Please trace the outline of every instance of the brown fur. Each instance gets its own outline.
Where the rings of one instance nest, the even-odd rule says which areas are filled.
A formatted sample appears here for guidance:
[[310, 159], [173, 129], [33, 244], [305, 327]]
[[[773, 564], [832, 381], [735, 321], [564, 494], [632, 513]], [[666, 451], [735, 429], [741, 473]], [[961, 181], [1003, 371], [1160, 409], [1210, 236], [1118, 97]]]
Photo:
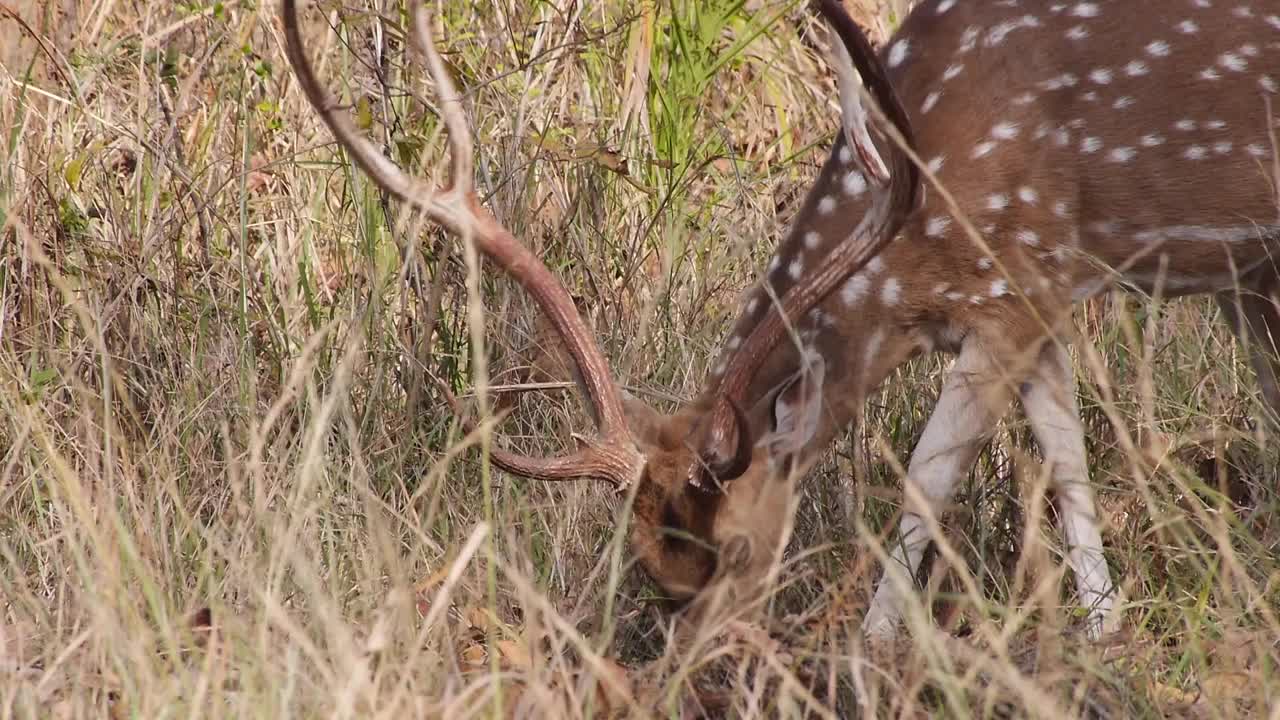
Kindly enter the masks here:
[[[976, 338], [1009, 362], [1037, 357], [1045, 338], [1060, 333], [1083, 289], [1105, 290], [1119, 277], [1147, 292], [1165, 274], [1165, 296], [1223, 290], [1222, 305], [1235, 325], [1252, 333], [1266, 398], [1280, 413], [1275, 338], [1279, 332], [1271, 261], [1278, 218], [1269, 159], [1255, 156], [1258, 143], [1271, 150], [1264, 76], [1280, 81], [1280, 30], [1262, 19], [1280, 13], [1280, 3], [1254, 2], [1252, 19], [1235, 18], [1229, 8], [1200, 9], [1186, 1], [1085, 3], [1097, 16], [1075, 3], [1023, 2], [1013, 5], [959, 2], [939, 14], [939, 0], [919, 5], [880, 53], [887, 65], [897, 42], [908, 41], [906, 60], [889, 68], [889, 77], [910, 115], [921, 161], [946, 157], [936, 176], [963, 211], [954, 216], [937, 189], [926, 182], [927, 196], [902, 233], [880, 256], [884, 268], [866, 273], [862, 300], [848, 304], [837, 290], [821, 304], [818, 317], [797, 318], [799, 342], [828, 358], [821, 424], [797, 456], [802, 473], [894, 368], [919, 351], [954, 350], [964, 338]], [[661, 443], [641, 446], [650, 463], [637, 502], [633, 546], [651, 577], [682, 596], [717, 574], [715, 554], [661, 538], [654, 528], [671, 523], [716, 547], [739, 533], [751, 538], [751, 550], [769, 556], [782, 536], [789, 493], [769, 491], [782, 482], [781, 461], [759, 450], [751, 468], [722, 495], [709, 497], [685, 487], [683, 473], [691, 457], [681, 442], [700, 409], [696, 407], [656, 422]], [[841, 136], [778, 253], [782, 267], [798, 256], [810, 267], [868, 211], [870, 192], [855, 198], [839, 189], [850, 166], [838, 159], [844, 140]], [[1229, 243], [1173, 236], [1144, 253], [1140, 233], [1175, 226], [1222, 228], [1257, 226], [1254, 239]], [[772, 350], [746, 396], [764, 398], [797, 371], [797, 343], [785, 341]], [[1222, 53], [1245, 47], [1248, 68], [1236, 73], [1218, 65], [1220, 79], [1198, 79], [1197, 71], [1220, 63]], [[1244, 297], [1245, 321], [1235, 314], [1235, 276], [1257, 267], [1240, 287], [1262, 293]], [[975, 158], [975, 151], [1003, 123], [1015, 133]], [[764, 277], [779, 297], [796, 283], [783, 271]], [[759, 317], [743, 310], [730, 335], [745, 338]], [[961, 228], [960, 214], [974, 223], [991, 253], [972, 242]], [[737, 577], [763, 575], [769, 564], [755, 557]], [[766, 403], [751, 415], [758, 430], [768, 424], [771, 406]], [[822, 215], [818, 204], [828, 196], [839, 199], [835, 211]], [[815, 250], [802, 245], [807, 233], [817, 232], [824, 244]], [[949, 219], [945, 233], [927, 233], [934, 217]], [[1074, 83], [1055, 90], [1044, 83], [1068, 74]], [[1073, 26], [1085, 27], [1089, 38], [1075, 41], [1066, 35]], [[971, 27], [979, 29], [971, 51], [960, 50]], [[1179, 33], [1178, 22], [1194, 20], [1196, 34]], [[1185, 117], [1196, 124], [1184, 132], [1175, 124]], [[992, 207], [992, 195], [1006, 196], [1007, 205]], [[933, 92], [941, 92], [927, 113], [922, 109]], [[1154, 147], [1142, 144], [1146, 134], [1160, 138]], [[943, 76], [953, 64], [963, 66], [951, 79]], [[1012, 28], [993, 42], [1002, 24]], [[745, 297], [767, 299], [759, 289]], [[1017, 25], [1030, 16], [1037, 25]]]

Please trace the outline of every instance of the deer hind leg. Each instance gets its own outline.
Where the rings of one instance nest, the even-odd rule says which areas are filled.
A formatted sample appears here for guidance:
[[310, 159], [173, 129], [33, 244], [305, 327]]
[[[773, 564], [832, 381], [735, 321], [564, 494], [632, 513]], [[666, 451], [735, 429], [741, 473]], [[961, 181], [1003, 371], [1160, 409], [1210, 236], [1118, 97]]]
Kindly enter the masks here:
[[949, 501], [958, 482], [971, 468], [983, 446], [988, 442], [997, 423], [1007, 410], [1011, 396], [1011, 386], [989, 350], [974, 340], [967, 340], [946, 379], [934, 410], [911, 457], [906, 478], [906, 499], [896, 538], [890, 546], [890, 556], [863, 622], [863, 633], [871, 641], [884, 641], [893, 637], [903, 616], [905, 593], [909, 592], [930, 538], [924, 516], [937, 517], [945, 503]]
[[1041, 352], [1035, 372], [1019, 391], [1023, 407], [1049, 471], [1068, 554], [1068, 563], [1074, 573], [1079, 602], [1088, 610], [1087, 634], [1093, 639], [1113, 630], [1117, 618], [1113, 612], [1113, 584], [1104, 554], [1093, 493], [1089, 481], [1084, 433], [1075, 397], [1076, 391], [1075, 377], [1065, 346], [1049, 341]]
[[1216, 297], [1222, 313], [1241, 343], [1249, 348], [1251, 364], [1257, 376], [1272, 428], [1280, 431], [1280, 273], [1268, 266], [1265, 272], [1242, 280], [1238, 289], [1218, 293]]

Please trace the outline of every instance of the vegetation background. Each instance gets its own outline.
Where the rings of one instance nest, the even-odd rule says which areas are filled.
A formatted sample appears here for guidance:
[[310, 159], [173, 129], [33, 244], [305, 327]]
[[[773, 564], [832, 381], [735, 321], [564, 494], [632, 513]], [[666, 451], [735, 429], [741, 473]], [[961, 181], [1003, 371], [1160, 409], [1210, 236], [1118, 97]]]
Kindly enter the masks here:
[[[1261, 407], [1251, 373], [1211, 303], [1117, 295], [1094, 301], [1079, 313], [1081, 392], [1111, 565], [1128, 602], [1125, 631], [1101, 644], [1082, 642], [1029, 432], [1011, 417], [957, 497], [945, 529], [963, 564], [933, 559], [911, 649], [871, 667], [854, 636], [877, 566], [868, 550], [897, 508], [900, 469], [936, 397], [942, 359], [923, 359], [898, 372], [805, 484], [793, 544], [766, 622], [718, 627], [692, 647], [674, 648], [648, 585], [624, 552], [625, 506], [603, 487], [530, 483], [483, 467], [435, 390], [437, 378], [466, 393], [487, 373], [471, 363], [466, 260], [459, 243], [402, 212], [348, 164], [299, 92], [284, 57], [276, 1], [0, 0], [0, 718], [652, 716], [688, 716], [700, 702], [734, 716], [1037, 717], [1280, 717], [1280, 523], [1276, 443], [1254, 419]], [[753, 281], [822, 161], [838, 120], [821, 27], [802, 2], [743, 0], [437, 2], [443, 50], [467, 93], [480, 185], [493, 212], [539, 253], [578, 298], [623, 383], [666, 410], [694, 395], [743, 289]], [[304, 26], [318, 69], [385, 153], [428, 175], [443, 149], [431, 91], [405, 48], [403, 0], [308, 3]], [[496, 393], [498, 405], [515, 411], [500, 432], [525, 449], [555, 449], [589, 427], [549, 333], [520, 290], [492, 272], [479, 281], [491, 390], [534, 385], [538, 392]], [[849, 5], [879, 43], [908, 9], [906, 1]]]

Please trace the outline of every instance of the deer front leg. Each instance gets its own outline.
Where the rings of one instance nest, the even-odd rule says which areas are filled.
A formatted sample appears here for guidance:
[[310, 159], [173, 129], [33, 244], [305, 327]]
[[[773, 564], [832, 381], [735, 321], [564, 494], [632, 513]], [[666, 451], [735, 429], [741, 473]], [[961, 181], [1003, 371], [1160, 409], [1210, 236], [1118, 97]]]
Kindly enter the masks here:
[[906, 497], [896, 539], [891, 542], [889, 559], [863, 622], [863, 634], [873, 642], [887, 640], [896, 634], [902, 616], [905, 593], [911, 592], [915, 576], [930, 537], [923, 515], [937, 516], [951, 497], [957, 483], [972, 466], [982, 448], [990, 438], [996, 424], [1005, 413], [1012, 395], [1011, 384], [988, 349], [975, 339], [968, 339], [964, 344], [945, 381], [935, 408], [911, 457], [906, 478]]
[[1068, 554], [1068, 562], [1074, 573], [1079, 601], [1088, 611], [1087, 634], [1094, 639], [1113, 629], [1113, 586], [1103, 549], [1093, 494], [1089, 481], [1083, 428], [1075, 398], [1075, 378], [1066, 348], [1055, 342], [1045, 344], [1032, 377], [1022, 387], [1020, 393], [1023, 407], [1049, 470]]

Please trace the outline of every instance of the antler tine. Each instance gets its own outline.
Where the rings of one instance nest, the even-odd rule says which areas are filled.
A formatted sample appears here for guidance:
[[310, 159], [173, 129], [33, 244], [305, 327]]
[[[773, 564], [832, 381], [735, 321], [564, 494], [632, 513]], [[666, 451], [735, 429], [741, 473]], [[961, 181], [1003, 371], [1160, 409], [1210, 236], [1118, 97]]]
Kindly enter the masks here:
[[317, 78], [303, 47], [297, 20], [297, 0], [282, 0], [282, 16], [287, 55], [304, 93], [337, 140], [377, 185], [450, 231], [468, 239], [527, 290], [564, 341], [578, 369], [578, 378], [586, 393], [600, 434], [575, 453], [551, 458], [533, 458], [495, 449], [490, 453], [496, 465], [516, 474], [542, 480], [601, 479], [625, 488], [643, 469], [643, 460], [630, 438], [619, 393], [608, 365], [566, 290], [546, 265], [481, 206], [473, 190], [472, 145], [458, 93], [432, 40], [429, 15], [423, 5], [415, 3], [413, 14], [414, 37], [440, 93], [441, 113], [449, 138], [452, 167], [450, 188], [440, 190], [403, 172], [358, 131], [351, 120]]
[[473, 189], [473, 145], [462, 108], [461, 97], [443, 61], [435, 46], [430, 27], [430, 16], [424, 5], [419, 3], [413, 5], [412, 16], [414, 27], [414, 38], [425, 58], [431, 75], [437, 87], [440, 98], [441, 114], [446, 127], [450, 145], [450, 153], [452, 162], [451, 183], [453, 191], [460, 194], [470, 194]]
[[[798, 318], [823, 299], [842, 282], [869, 262], [897, 235], [915, 205], [919, 184], [919, 170], [893, 139], [889, 142], [891, 171], [887, 173], [888, 189], [879, 193], [872, 207], [847, 240], [832, 248], [821, 268], [802, 279], [786, 293], [777, 307], [768, 311], [739, 348], [718, 384], [711, 388], [712, 395], [726, 400], [715, 404], [703, 438], [703, 462], [728, 464], [722, 449], [743, 443], [740, 434], [747, 431], [732, 407], [745, 401], [743, 396], [748, 384], [786, 329], [783, 318]], [[818, 0], [816, 4], [843, 47], [837, 53], [844, 53], [861, 79], [863, 88], [885, 116], [909, 147], [914, 143], [909, 119], [872, 47], [838, 0]], [[882, 161], [864, 128], [851, 130], [846, 123], [844, 131], [859, 143], [856, 153], [865, 172], [874, 177], [879, 174]], [[700, 468], [691, 468], [690, 481], [699, 486]], [[872, 237], [872, 242], [853, 242], [853, 239]], [[866, 118], [866, 108], [859, 103], [858, 111]], [[851, 83], [847, 76], [839, 81]]]

